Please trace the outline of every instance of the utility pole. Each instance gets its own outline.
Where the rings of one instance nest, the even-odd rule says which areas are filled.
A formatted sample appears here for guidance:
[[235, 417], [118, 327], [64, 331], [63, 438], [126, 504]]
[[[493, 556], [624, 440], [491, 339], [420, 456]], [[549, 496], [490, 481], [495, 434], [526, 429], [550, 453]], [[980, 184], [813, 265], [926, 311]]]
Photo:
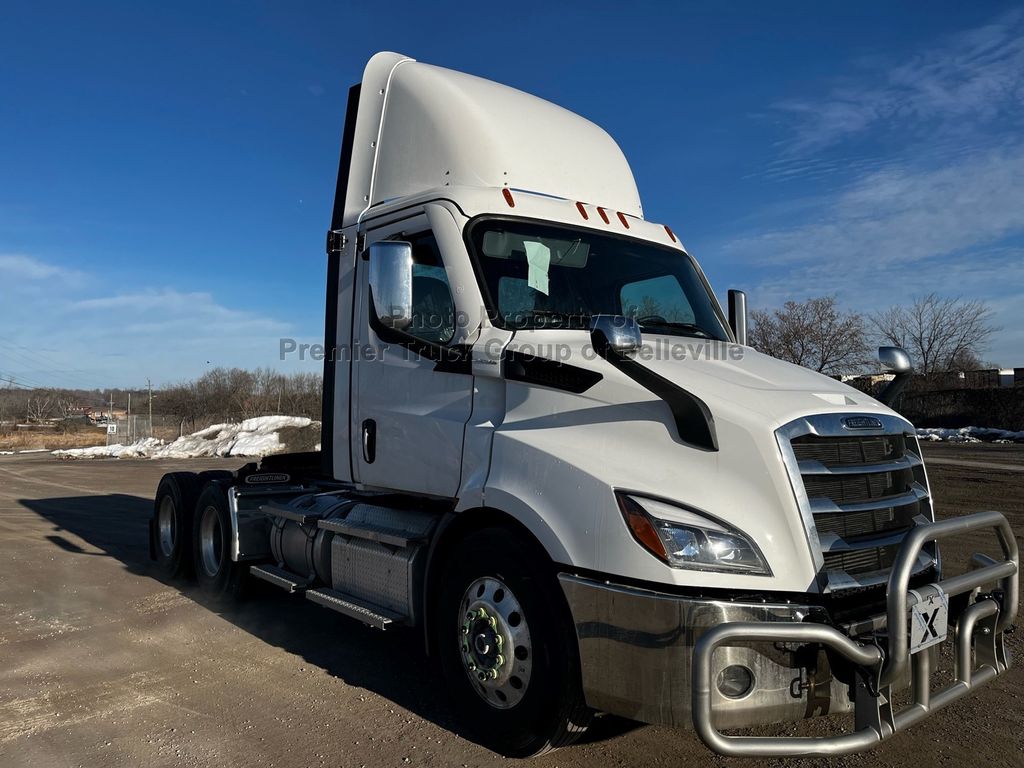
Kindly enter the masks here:
[[149, 437], [153, 438], [153, 421], [152, 402], [153, 398], [152, 393], [151, 380], [147, 377], [148, 400], [149, 410]]
[[127, 406], [126, 415], [128, 435], [129, 444], [133, 442], [132, 435], [131, 408], [131, 391], [129, 390], [127, 397]]

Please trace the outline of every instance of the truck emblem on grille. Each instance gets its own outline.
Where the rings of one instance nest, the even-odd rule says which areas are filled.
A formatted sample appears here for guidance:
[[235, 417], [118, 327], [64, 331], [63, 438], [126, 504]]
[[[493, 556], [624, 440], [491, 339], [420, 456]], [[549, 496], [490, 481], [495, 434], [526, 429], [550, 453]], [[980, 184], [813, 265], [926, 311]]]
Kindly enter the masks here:
[[875, 417], [865, 416], [851, 416], [842, 419], [843, 426], [848, 429], [881, 429], [883, 425], [881, 421]]

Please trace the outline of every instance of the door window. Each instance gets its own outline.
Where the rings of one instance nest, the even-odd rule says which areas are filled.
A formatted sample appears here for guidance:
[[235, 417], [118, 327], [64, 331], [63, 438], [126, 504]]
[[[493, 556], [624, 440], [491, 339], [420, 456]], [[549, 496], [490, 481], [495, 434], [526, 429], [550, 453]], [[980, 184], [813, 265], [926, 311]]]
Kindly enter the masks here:
[[437, 344], [447, 344], [453, 338], [455, 330], [455, 304], [436, 240], [432, 234], [428, 232], [407, 238], [413, 249], [413, 276], [412, 323], [406, 331], [415, 337]]

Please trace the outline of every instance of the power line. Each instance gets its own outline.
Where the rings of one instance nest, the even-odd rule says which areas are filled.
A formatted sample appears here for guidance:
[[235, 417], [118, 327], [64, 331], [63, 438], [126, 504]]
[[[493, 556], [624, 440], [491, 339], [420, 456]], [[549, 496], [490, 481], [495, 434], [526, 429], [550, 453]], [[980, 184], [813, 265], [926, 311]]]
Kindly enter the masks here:
[[16, 388], [22, 390], [32, 391], [35, 388], [23, 385], [11, 378], [0, 377], [0, 382], [4, 382], [10, 387]]
[[[51, 375], [68, 381], [78, 388], [87, 389], [106, 389], [107, 385], [95, 383], [99, 380], [96, 373], [91, 373], [82, 369], [66, 368], [59, 367], [61, 363], [41, 353], [5, 339], [0, 339], [0, 345], [7, 350], [6, 354], [29, 366], [41, 366], [34, 369], [34, 372]], [[83, 387], [83, 383], [89, 385]]]

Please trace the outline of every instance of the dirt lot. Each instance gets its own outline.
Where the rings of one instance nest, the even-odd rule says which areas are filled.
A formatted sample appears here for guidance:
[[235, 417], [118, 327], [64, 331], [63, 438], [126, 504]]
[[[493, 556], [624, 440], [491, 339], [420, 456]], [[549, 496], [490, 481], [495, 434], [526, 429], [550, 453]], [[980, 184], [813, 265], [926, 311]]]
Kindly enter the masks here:
[[[380, 634], [316, 606], [280, 593], [220, 614], [203, 605], [193, 593], [157, 582], [150, 572], [145, 540], [152, 493], [161, 474], [172, 469], [234, 466], [238, 460], [58, 462], [43, 455], [0, 456], [0, 766], [30, 766], [472, 766], [508, 763], [457, 733], [440, 686], [413, 633]], [[893, 765], [1024, 766], [1024, 673], [1019, 666], [972, 697], [954, 705], [870, 753], [823, 763], [844, 766]], [[1018, 533], [1024, 533], [1024, 446], [928, 446], [930, 474], [941, 517], [991, 507], [1007, 512]], [[752, 764], [712, 757], [693, 734], [603, 717], [586, 743], [531, 761], [538, 768], [572, 766]], [[947, 567], [973, 549], [990, 547], [981, 535], [945, 547]], [[1010, 642], [1020, 659], [1024, 634], [1016, 633]], [[826, 723], [815, 721], [809, 732], [823, 732]]]

